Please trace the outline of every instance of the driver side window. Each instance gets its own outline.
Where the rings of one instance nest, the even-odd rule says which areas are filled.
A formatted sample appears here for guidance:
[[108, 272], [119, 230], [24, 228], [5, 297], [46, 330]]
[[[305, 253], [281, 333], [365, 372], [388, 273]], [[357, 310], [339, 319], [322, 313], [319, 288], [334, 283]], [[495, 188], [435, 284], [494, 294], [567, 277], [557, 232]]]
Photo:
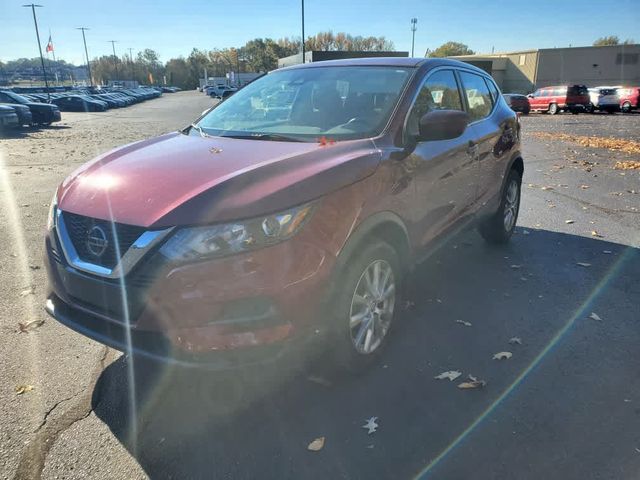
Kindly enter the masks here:
[[434, 73], [427, 78], [423, 84], [411, 110], [407, 120], [406, 134], [413, 137], [418, 135], [419, 131], [418, 127], [420, 118], [431, 111], [444, 109], [455, 110], [463, 110], [457, 82], [453, 70], [442, 70]]

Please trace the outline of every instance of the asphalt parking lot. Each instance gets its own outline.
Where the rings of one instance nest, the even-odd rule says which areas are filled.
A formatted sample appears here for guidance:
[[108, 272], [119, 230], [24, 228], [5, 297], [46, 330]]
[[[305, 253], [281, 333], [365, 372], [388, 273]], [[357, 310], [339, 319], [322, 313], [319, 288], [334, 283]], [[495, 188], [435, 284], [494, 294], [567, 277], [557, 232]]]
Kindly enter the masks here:
[[[640, 331], [638, 327], [640, 296], [640, 170], [615, 170], [616, 161], [640, 160], [640, 154], [589, 147], [557, 135], [610, 137], [638, 141], [640, 115], [533, 115], [523, 118], [525, 170], [519, 227], [511, 245], [501, 249], [487, 247], [473, 230], [448, 239], [410, 278], [409, 298], [382, 362], [356, 378], [328, 376], [320, 362], [303, 374], [270, 368], [222, 373], [150, 369], [138, 363], [134, 382], [129, 378], [126, 358], [57, 324], [43, 313], [44, 281], [41, 246], [48, 205], [56, 185], [74, 168], [106, 149], [188, 125], [212, 100], [197, 92], [181, 92], [123, 110], [97, 114], [65, 113], [61, 125], [0, 140], [0, 366], [0, 478], [271, 478], [284, 478], [591, 479], [636, 479], [640, 477]], [[469, 375], [487, 382], [483, 389], [461, 390], [456, 385]], [[437, 380], [433, 376], [452, 369], [463, 373], [457, 381]], [[379, 430], [369, 436], [362, 426], [369, 417], [378, 417]], [[318, 452], [307, 451], [308, 443], [325, 436], [324, 448]], [[512, 352], [509, 360], [493, 360], [494, 353]], [[18, 396], [15, 388], [24, 384], [34, 388]], [[35, 321], [26, 333], [18, 325]]]

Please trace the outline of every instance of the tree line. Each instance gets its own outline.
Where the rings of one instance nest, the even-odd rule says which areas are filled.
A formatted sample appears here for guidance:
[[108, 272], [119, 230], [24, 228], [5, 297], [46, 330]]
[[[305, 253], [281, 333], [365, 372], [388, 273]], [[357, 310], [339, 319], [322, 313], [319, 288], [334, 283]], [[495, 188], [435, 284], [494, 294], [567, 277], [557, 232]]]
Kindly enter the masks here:
[[[167, 84], [189, 89], [196, 88], [206, 69], [208, 76], [223, 76], [229, 72], [265, 72], [277, 68], [277, 59], [301, 52], [300, 40], [285, 38], [275, 40], [270, 38], [257, 38], [249, 41], [243, 47], [206, 50], [194, 48], [189, 55], [170, 59], [163, 64], [154, 50], [148, 49], [138, 53], [135, 58], [114, 59], [113, 55], [107, 55], [92, 60], [91, 65], [94, 79], [101, 84], [116, 79], [116, 65], [120, 79], [134, 79], [143, 84], [162, 82], [166, 76]], [[329, 31], [316, 34], [307, 38], [305, 45], [305, 50], [372, 51], [394, 50], [394, 44], [383, 37], [370, 37], [354, 36], [343, 32], [335, 33]]]

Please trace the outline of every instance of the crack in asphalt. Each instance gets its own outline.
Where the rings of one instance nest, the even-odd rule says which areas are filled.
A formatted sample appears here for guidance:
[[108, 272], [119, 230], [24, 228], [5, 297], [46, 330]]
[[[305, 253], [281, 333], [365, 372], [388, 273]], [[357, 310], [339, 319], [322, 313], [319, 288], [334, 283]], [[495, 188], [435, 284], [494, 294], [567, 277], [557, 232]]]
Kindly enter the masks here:
[[[43, 421], [36, 431], [34, 437], [23, 450], [13, 480], [26, 480], [39, 479], [44, 468], [46, 458], [48, 453], [58, 437], [76, 423], [88, 417], [93, 410], [92, 403], [92, 396], [97, 381], [106, 364], [110, 351], [109, 347], [104, 347], [102, 355], [91, 376], [89, 384], [82, 395], [80, 391], [66, 399], [60, 400], [50, 409], [46, 412]], [[48, 421], [49, 415], [61, 404], [78, 396], [81, 396], [78, 401], [58, 417]]]

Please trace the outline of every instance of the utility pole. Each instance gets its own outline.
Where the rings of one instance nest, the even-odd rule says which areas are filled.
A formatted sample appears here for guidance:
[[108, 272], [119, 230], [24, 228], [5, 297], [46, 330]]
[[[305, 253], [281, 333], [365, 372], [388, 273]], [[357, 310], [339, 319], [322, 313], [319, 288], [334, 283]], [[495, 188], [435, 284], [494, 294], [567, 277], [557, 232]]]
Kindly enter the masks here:
[[93, 81], [90, 68], [90, 64], [87, 47], [85, 34], [85, 30], [89, 30], [89, 28], [83, 27], [78, 27], [75, 29], [81, 30], [82, 32], [83, 39], [86, 58], [87, 64], [87, 68], [89, 79], [90, 85], [93, 86]]
[[44, 80], [46, 88], [48, 101], [50, 102], [50, 98], [49, 87], [47, 79], [45, 66], [42, 52], [37, 21], [35, 10], [36, 7], [40, 8], [43, 6], [38, 4], [30, 4], [23, 5], [23, 7], [30, 7], [32, 10], [37, 39], [42, 68]]
[[130, 54], [131, 70], [132, 80], [135, 81], [135, 64], [133, 60], [132, 52], [133, 48], [131, 47], [128, 48]]
[[115, 46], [116, 40], [109, 40], [108, 43], [109, 41], [112, 45], [114, 59], [115, 73], [115, 80], [119, 79], [118, 78], [117, 55], [116, 57]]
[[415, 35], [415, 33], [417, 29], [417, 18], [412, 18], [411, 21], [412, 41], [411, 53], [411, 57], [415, 56], [414, 55]]
[[301, 0], [302, 4], [302, 33], [302, 43], [301, 41], [302, 47], [302, 62], [304, 65], [305, 61], [305, 35], [304, 28], [305, 24], [304, 7], [304, 0]]

